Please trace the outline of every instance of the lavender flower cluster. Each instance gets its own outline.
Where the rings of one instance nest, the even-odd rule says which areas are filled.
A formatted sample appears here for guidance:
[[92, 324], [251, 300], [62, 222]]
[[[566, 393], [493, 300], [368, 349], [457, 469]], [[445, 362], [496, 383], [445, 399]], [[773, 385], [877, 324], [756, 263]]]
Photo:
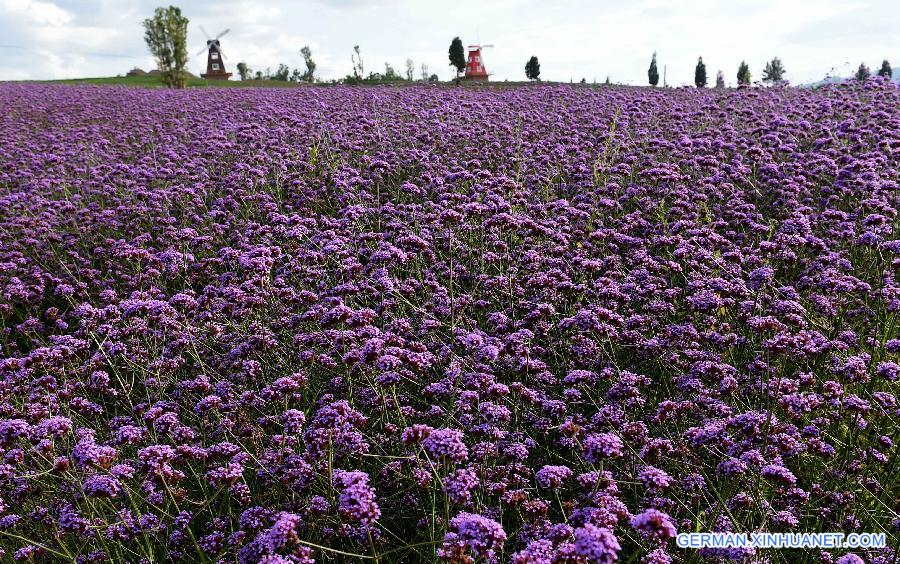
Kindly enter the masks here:
[[[26, 84], [0, 86], [0, 560], [103, 562], [197, 561], [300, 562], [353, 560], [548, 563], [754, 559], [892, 562], [898, 544], [898, 380], [900, 364], [900, 90], [888, 81], [875, 80], [818, 89], [656, 90], [624, 87], [219, 89], [176, 91]], [[707, 549], [691, 554], [674, 546], [678, 531], [884, 532], [888, 549], [791, 552]]]

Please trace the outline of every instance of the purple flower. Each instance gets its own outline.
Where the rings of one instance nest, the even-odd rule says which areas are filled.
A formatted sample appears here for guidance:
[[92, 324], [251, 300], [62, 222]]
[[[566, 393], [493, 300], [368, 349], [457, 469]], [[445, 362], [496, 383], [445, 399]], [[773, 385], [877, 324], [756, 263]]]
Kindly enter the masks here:
[[575, 529], [574, 535], [575, 539], [574, 548], [576, 555], [593, 563], [610, 563], [616, 561], [621, 547], [617, 539], [609, 529], [588, 523], [583, 526]]
[[302, 518], [298, 515], [286, 512], [282, 512], [277, 516], [273, 525], [260, 536], [263, 545], [270, 553], [274, 553], [286, 546], [294, 544], [298, 540], [297, 531], [297, 526], [302, 522]]
[[782, 465], [774, 464], [770, 464], [762, 467], [760, 471], [761, 476], [770, 481], [784, 485], [791, 486], [795, 484], [797, 480], [793, 473]]
[[463, 440], [464, 436], [463, 432], [455, 429], [445, 428], [432, 430], [422, 442], [424, 450], [433, 458], [438, 460], [445, 458], [454, 462], [465, 462], [468, 458], [468, 450]]
[[121, 490], [121, 486], [118, 480], [112, 476], [98, 475], [94, 475], [85, 480], [82, 488], [85, 494], [89, 497], [95, 497], [100, 498], [104, 497], [113, 498], [117, 496]]
[[381, 511], [376, 500], [375, 489], [368, 484], [369, 478], [368, 474], [357, 471], [349, 472], [336, 469], [334, 473], [335, 485], [343, 489], [339, 497], [339, 510], [343, 516], [359, 522], [364, 525], [368, 526], [375, 522], [381, 515]]
[[506, 541], [507, 536], [501, 525], [493, 520], [477, 514], [462, 512], [453, 518], [450, 523], [450, 531], [445, 535], [442, 548], [438, 552], [439, 556], [447, 560], [457, 561], [468, 556], [492, 561], [496, 550], [500, 549]]
[[583, 445], [583, 449], [586, 460], [592, 463], [598, 463], [605, 459], [621, 457], [624, 451], [624, 446], [621, 440], [618, 436], [612, 433], [597, 433], [587, 437]]
[[665, 513], [651, 508], [644, 511], [632, 518], [630, 523], [632, 527], [650, 537], [661, 541], [665, 541], [676, 536], [676, 529], [670, 517]]
[[535, 476], [539, 486], [543, 488], [553, 489], [558, 488], [569, 478], [573, 475], [572, 470], [565, 466], [553, 466], [547, 465], [538, 470]]

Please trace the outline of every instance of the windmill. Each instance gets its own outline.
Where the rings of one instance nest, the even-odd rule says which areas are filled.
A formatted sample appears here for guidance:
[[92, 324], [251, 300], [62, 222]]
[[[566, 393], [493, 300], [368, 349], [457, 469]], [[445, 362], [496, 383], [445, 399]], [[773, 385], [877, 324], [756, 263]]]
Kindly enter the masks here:
[[489, 75], [483, 62], [482, 53], [482, 49], [490, 48], [494, 45], [470, 45], [468, 48], [468, 56], [465, 71], [465, 79], [479, 79], [488, 80]]
[[207, 53], [207, 69], [205, 74], [201, 74], [201, 78], [216, 80], [228, 80], [232, 74], [225, 71], [224, 61], [225, 57], [220, 44], [220, 38], [228, 33], [231, 29], [226, 29], [220, 33], [215, 38], [211, 38], [204, 28], [200, 25], [200, 29], [207, 38], [205, 47], [199, 51], [196, 56], [201, 56], [205, 50]]

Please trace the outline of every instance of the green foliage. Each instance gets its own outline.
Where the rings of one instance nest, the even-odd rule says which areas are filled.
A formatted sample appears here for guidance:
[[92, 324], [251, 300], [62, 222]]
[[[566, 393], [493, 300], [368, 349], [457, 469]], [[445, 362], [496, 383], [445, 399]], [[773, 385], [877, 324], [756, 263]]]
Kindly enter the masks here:
[[236, 66], [240, 79], [243, 81], [249, 80], [252, 74], [252, 72], [248, 65], [244, 62], [239, 62]]
[[160, 7], [156, 9], [153, 17], [145, 19], [143, 23], [145, 30], [145, 41], [161, 72], [164, 84], [171, 88], [185, 88], [187, 82], [186, 67], [188, 59], [187, 46], [187, 31], [188, 19], [181, 14], [180, 8], [173, 6], [166, 8]]
[[312, 57], [310, 46], [304, 46], [300, 51], [307, 69], [302, 75], [299, 75], [299, 80], [310, 83], [315, 82], [315, 76], [316, 64]]
[[775, 85], [778, 85], [784, 82], [784, 76], [785, 70], [782, 63], [778, 57], [774, 57], [771, 61], [767, 63], [763, 71], [762, 80], [767, 83]]
[[702, 57], [698, 57], [698, 62], [695, 68], [695, 79], [694, 77], [695, 86], [699, 88], [705, 87], [707, 84], [707, 77], [705, 64], [703, 62]]
[[882, 63], [880, 68], [877, 74], [879, 77], [883, 77], [892, 78], [892, 69], [890, 64], [888, 60], [884, 60]]
[[749, 86], [751, 83], [751, 75], [750, 71], [749, 66], [745, 61], [741, 61], [737, 75], [737, 82], [739, 86]]
[[539, 80], [540, 72], [540, 64], [536, 56], [532, 56], [527, 62], [525, 66], [525, 73], [527, 78], [534, 81]]
[[279, 64], [279, 66], [275, 73], [271, 77], [272, 80], [281, 81], [288, 81], [290, 74], [290, 69], [287, 65], [283, 64]]
[[871, 76], [871, 72], [868, 66], [865, 65], [865, 63], [860, 63], [856, 73], [855, 78], [860, 81], [865, 81]]
[[657, 65], [657, 55], [655, 51], [652, 56], [651, 62], [648, 71], [648, 76], [649, 84], [654, 87], [658, 85], [659, 79], [659, 75]]
[[457, 81], [460, 73], [464, 70], [466, 65], [465, 54], [462, 42], [459, 37], [455, 37], [452, 41], [449, 50], [449, 55], [450, 65], [456, 70]]

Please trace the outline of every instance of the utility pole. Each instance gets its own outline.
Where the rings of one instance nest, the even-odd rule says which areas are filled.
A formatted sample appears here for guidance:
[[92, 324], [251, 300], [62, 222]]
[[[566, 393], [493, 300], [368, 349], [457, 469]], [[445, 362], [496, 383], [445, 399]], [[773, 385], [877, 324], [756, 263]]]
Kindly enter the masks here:
[[665, 64], [664, 66], [663, 85], [665, 87], [667, 86], [666, 77], [667, 70], [667, 66]]

